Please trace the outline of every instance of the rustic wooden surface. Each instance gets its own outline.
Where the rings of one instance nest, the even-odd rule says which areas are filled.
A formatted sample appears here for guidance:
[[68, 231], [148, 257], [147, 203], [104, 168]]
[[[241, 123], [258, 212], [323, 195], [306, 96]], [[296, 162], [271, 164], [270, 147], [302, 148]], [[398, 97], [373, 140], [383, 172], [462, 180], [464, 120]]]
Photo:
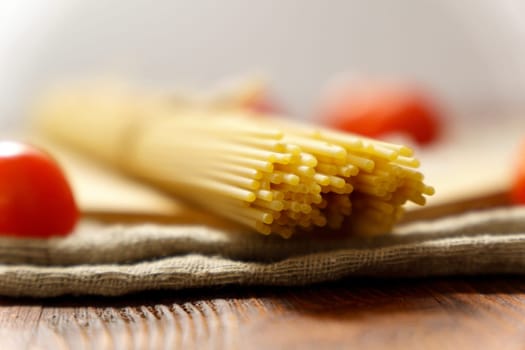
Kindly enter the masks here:
[[43, 300], [0, 299], [0, 349], [268, 349], [384, 349], [525, 349], [525, 278], [513, 277], [480, 277], [475, 278], [445, 278], [418, 280], [389, 281], [359, 280], [289, 289], [246, 289], [233, 287], [179, 292], [170, 291], [142, 294], [118, 298], [71, 297]]

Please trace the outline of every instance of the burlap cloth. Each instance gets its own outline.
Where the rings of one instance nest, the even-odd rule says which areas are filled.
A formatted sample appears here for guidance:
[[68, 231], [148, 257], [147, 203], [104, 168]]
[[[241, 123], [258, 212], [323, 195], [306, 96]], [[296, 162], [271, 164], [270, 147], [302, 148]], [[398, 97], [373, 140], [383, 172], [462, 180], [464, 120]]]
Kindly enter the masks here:
[[68, 294], [116, 295], [145, 290], [176, 289], [230, 285], [266, 285], [293, 286], [360, 276], [383, 277], [409, 277], [439, 275], [501, 274], [505, 273], [520, 274], [525, 273], [525, 208], [504, 208], [402, 226], [392, 235], [366, 238], [328, 239], [301, 238], [286, 240], [241, 232], [227, 232], [198, 226], [116, 225], [109, 226], [93, 223], [82, 223], [73, 235], [65, 238], [46, 240], [13, 239], [1, 238], [0, 243], [0, 295], [15, 296], [47, 297]]

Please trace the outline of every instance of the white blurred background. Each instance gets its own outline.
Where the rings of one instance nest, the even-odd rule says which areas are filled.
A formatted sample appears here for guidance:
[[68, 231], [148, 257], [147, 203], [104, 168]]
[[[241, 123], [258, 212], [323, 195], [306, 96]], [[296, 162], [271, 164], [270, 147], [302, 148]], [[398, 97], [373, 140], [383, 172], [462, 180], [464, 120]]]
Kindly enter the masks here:
[[426, 0], [367, 1], [337, 0], [325, 1], [283, 0], [250, 1], [242, 0], [159, 0], [155, 1], [121, 0], [90, 1], [76, 0], [2, 0], [0, 4], [0, 127], [6, 129], [21, 124], [26, 107], [35, 94], [53, 81], [80, 76], [111, 74], [145, 82], [171, 86], [183, 85], [206, 86], [226, 77], [254, 73], [266, 73], [281, 101], [292, 114], [308, 118], [324, 84], [341, 72], [397, 77], [420, 82], [433, 90], [448, 107], [460, 109], [471, 108], [520, 109], [525, 103], [525, 3], [518, 0]]

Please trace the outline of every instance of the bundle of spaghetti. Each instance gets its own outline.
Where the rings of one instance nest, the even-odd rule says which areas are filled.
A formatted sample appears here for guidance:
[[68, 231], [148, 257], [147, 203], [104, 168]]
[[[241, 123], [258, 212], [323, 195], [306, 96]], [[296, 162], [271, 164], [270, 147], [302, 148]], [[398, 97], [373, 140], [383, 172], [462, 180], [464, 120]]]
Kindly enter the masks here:
[[404, 203], [408, 200], [424, 206], [427, 197], [435, 191], [423, 182], [423, 175], [415, 170], [419, 165], [410, 148], [354, 135], [275, 118], [251, 116], [251, 112], [240, 109], [212, 109], [185, 105], [179, 108], [155, 96], [123, 90], [106, 90], [98, 88], [90, 90], [68, 90], [50, 94], [36, 110], [38, 125], [49, 136], [89, 155], [103, 160], [127, 173], [148, 181], [210, 211], [264, 234], [276, 233], [284, 237], [307, 231], [322, 232], [335, 231], [347, 234], [372, 234], [387, 233], [402, 216]]

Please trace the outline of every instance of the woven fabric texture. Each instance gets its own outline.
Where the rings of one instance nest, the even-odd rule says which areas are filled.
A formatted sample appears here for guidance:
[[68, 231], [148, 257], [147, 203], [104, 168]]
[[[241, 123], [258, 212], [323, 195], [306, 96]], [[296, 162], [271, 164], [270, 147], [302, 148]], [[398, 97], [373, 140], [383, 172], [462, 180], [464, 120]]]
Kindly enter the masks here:
[[225, 231], [199, 226], [123, 225], [104, 225], [91, 222], [83, 222], [74, 233], [68, 237], [46, 240], [1, 238], [0, 243], [0, 295], [13, 296], [48, 297], [70, 294], [77, 295], [118, 295], [147, 290], [192, 288], [231, 285], [266, 285], [293, 286], [356, 277], [376, 277], [387, 278], [444, 275], [503, 274], [523, 274], [525, 270], [525, 208], [501, 208], [431, 221], [409, 224], [398, 228], [393, 234], [384, 236], [340, 238], [323, 235], [315, 237], [296, 237], [288, 240], [243, 232]]

